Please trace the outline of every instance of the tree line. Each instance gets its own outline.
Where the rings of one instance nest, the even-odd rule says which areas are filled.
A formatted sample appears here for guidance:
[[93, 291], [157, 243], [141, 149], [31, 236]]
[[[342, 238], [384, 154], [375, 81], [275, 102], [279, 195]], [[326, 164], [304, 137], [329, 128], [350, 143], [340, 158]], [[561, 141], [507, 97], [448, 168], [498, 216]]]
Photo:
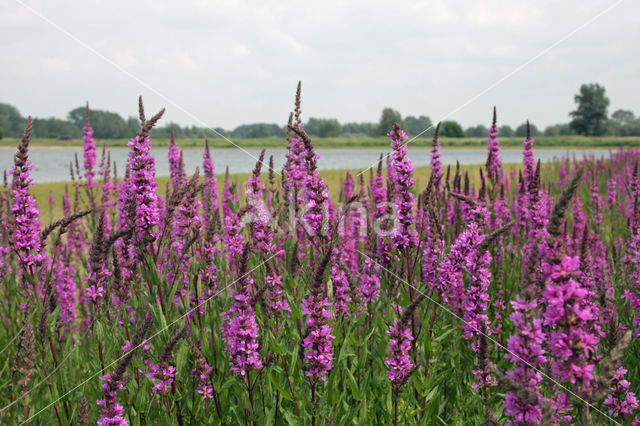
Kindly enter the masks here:
[[[604, 88], [598, 84], [583, 84], [574, 98], [577, 108], [570, 113], [571, 122], [547, 126], [543, 131], [531, 124], [532, 136], [584, 135], [589, 136], [640, 136], [640, 119], [632, 111], [619, 109], [608, 116], [609, 99]], [[426, 115], [402, 117], [401, 113], [391, 108], [384, 108], [377, 122], [354, 122], [340, 123], [336, 118], [309, 118], [305, 124], [305, 129], [312, 137], [345, 137], [384, 136], [396, 121], [401, 124], [409, 136], [431, 137], [434, 132], [434, 122]], [[223, 135], [235, 138], [252, 138], [285, 137], [286, 126], [274, 123], [260, 123], [242, 124], [231, 130], [193, 126], [183, 126], [169, 121], [165, 126], [153, 129], [152, 135], [168, 137], [173, 130], [177, 138], [217, 138]], [[33, 118], [33, 133], [36, 138], [80, 139], [85, 119], [85, 107], [81, 106], [70, 111], [65, 120], [57, 118]], [[124, 118], [115, 112], [91, 109], [91, 124], [94, 130], [94, 137], [98, 139], [124, 139], [136, 134], [139, 128], [137, 117]], [[17, 108], [5, 103], [0, 103], [0, 137], [20, 137], [26, 121]], [[464, 128], [457, 121], [445, 121], [441, 124], [440, 133], [442, 137], [486, 137], [489, 129], [483, 124]], [[504, 137], [524, 137], [526, 133], [526, 122], [514, 128], [506, 124], [500, 127], [500, 135]]]

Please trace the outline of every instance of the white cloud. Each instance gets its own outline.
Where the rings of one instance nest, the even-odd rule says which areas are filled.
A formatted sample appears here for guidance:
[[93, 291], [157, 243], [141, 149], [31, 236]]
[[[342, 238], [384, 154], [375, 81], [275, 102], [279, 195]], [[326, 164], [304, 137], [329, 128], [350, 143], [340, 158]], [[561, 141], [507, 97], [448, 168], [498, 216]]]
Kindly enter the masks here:
[[[267, 121], [284, 122], [291, 108], [296, 81], [303, 80], [304, 116], [338, 117], [341, 121], [377, 121], [381, 107], [392, 106], [405, 115], [428, 115], [435, 119], [451, 111], [610, 5], [612, 0], [524, 1], [443, 1], [321, 1], [297, 2], [291, 0], [239, 1], [131, 2], [120, 0], [110, 2], [70, 0], [52, 3], [41, 0], [23, 0], [30, 6], [208, 124], [230, 128], [244, 122]], [[167, 120], [193, 125], [194, 119], [73, 41], [15, 1], [0, 4], [0, 97], [0, 101], [14, 104], [25, 114], [65, 117], [67, 111], [89, 99], [94, 104], [117, 111], [124, 116], [134, 115], [137, 94], [143, 94], [151, 106], [167, 105]], [[640, 30], [631, 17], [640, 13], [638, 2], [625, 2], [451, 117], [466, 125], [489, 122], [491, 105], [497, 104], [502, 122], [516, 125], [531, 117], [540, 126], [567, 120], [573, 97], [581, 83], [597, 81], [605, 85], [615, 108], [637, 109], [639, 58], [634, 54]]]

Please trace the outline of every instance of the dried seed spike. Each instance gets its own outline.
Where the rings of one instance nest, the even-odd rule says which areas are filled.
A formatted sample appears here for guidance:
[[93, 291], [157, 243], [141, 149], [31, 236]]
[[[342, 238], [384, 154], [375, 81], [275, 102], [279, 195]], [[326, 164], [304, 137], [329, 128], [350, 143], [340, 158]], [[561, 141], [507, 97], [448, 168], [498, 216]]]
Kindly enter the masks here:
[[526, 139], [530, 139], [531, 137], [531, 130], [529, 120], [527, 120], [526, 123]]
[[50, 233], [59, 227], [66, 229], [72, 222], [89, 214], [93, 211], [93, 209], [89, 209], [71, 215], [52, 223], [42, 230], [40, 235], [42, 247], [46, 244], [46, 240]]
[[294, 127], [299, 127], [300, 124], [302, 124], [301, 115], [301, 81], [299, 81], [297, 85], [295, 101], [295, 114], [296, 126]]
[[383, 153], [380, 153], [380, 155], [377, 168], [377, 175], [382, 175], [383, 165]]
[[419, 292], [412, 301], [403, 311], [400, 317], [398, 324], [396, 328], [400, 329], [404, 328], [408, 325], [411, 318], [413, 314], [421, 302], [425, 299], [426, 295], [424, 292]]
[[76, 151], [74, 154], [75, 169], [76, 175], [80, 180], [81, 178], [80, 166], [79, 163], [78, 154]]
[[502, 385], [508, 390], [515, 392], [519, 398], [528, 402], [534, 406], [538, 404], [538, 397], [536, 393], [532, 390], [521, 383], [517, 382], [510, 378], [505, 374], [494, 366], [492, 369], [494, 374]]
[[436, 127], [433, 140], [434, 144], [436, 143], [439, 137], [439, 133], [441, 124], [439, 121]]
[[85, 123], [86, 126], [90, 126], [90, 112], [89, 103], [87, 100], [86, 105]]
[[470, 192], [470, 181], [469, 177], [468, 172], [465, 171], [464, 178], [464, 191], [463, 189], [464, 194], [468, 195]]
[[583, 176], [583, 168], [579, 169], [569, 185], [563, 192], [560, 198], [555, 205], [550, 219], [547, 228], [548, 233], [553, 237], [559, 236], [560, 230], [560, 226], [564, 218], [565, 213], [569, 203], [576, 191]]
[[497, 119], [496, 106], [495, 107], [494, 105], [493, 110], [492, 127], [495, 128], [497, 123]]
[[261, 152], [258, 160], [254, 168], [253, 173], [254, 176], [257, 177], [260, 175], [262, 166], [264, 162], [264, 158], [266, 150], [266, 148], [263, 148]]
[[269, 159], [269, 163], [268, 178], [270, 185], [273, 188], [275, 185], [275, 179], [274, 160], [273, 155], [270, 155]]
[[88, 399], [84, 395], [79, 404], [78, 409], [78, 413], [76, 417], [76, 426], [89, 426], [89, 412]]
[[513, 220], [506, 224], [502, 227], [494, 231], [486, 237], [484, 241], [478, 246], [478, 253], [481, 254], [489, 248], [500, 236], [505, 234], [515, 223], [517, 221]]
[[589, 235], [588, 229], [588, 225], [585, 224], [582, 237], [580, 249], [580, 263], [583, 267], [586, 265], [587, 257], [589, 253], [588, 239]]
[[632, 339], [632, 331], [628, 329], [610, 350], [608, 355], [600, 361], [600, 373], [598, 379], [601, 385], [601, 389], [596, 396], [597, 400], [601, 400], [606, 396], [609, 391], [610, 383], [614, 376], [617, 369], [621, 366], [623, 357]]
[[465, 202], [471, 206], [472, 208], [476, 208], [478, 204], [477, 201], [465, 194], [461, 194], [456, 192], [449, 192], [449, 195], [455, 198]]
[[146, 120], [143, 103], [142, 96], [139, 96], [139, 118], [141, 122], [141, 127], [144, 127]]
[[171, 359], [173, 350], [180, 339], [186, 336], [189, 330], [189, 323], [187, 322], [184, 327], [180, 329], [177, 333], [168, 340], [165, 344], [162, 352], [158, 359], [159, 363], [168, 363]]
[[18, 148], [18, 152], [14, 158], [15, 167], [13, 177], [14, 184], [18, 184], [23, 185], [20, 187], [24, 187], [24, 183], [22, 183], [20, 177], [21, 172], [26, 171], [27, 164], [28, 160], [28, 150], [33, 128], [33, 121], [31, 116], [29, 116], [27, 122], [26, 126], [24, 130], [21, 142]]
[[125, 353], [125, 355], [121, 357], [113, 374], [112, 374], [107, 386], [114, 387], [117, 382], [121, 381], [123, 375], [127, 367], [131, 362], [135, 353], [137, 348], [141, 345], [144, 337], [150, 329], [153, 322], [153, 316], [148, 314], [145, 318], [143, 323], [137, 329], [131, 341], [131, 345], [133, 349]]
[[332, 251], [330, 246], [326, 252], [321, 261], [317, 266], [314, 272], [313, 280], [311, 286], [311, 292], [316, 296], [323, 292], [324, 286], [323, 287], [324, 279], [324, 274], [331, 258]]

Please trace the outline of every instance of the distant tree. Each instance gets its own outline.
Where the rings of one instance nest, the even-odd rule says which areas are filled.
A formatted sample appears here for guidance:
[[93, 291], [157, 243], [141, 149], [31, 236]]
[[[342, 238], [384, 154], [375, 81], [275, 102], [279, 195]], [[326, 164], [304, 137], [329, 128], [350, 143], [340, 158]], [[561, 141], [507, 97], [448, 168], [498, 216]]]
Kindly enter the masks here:
[[[139, 132], [140, 128], [140, 122], [138, 118], [136, 117], [132, 116], [128, 117], [125, 123], [125, 138], [132, 138]], [[152, 131], [153, 133], [153, 128]]]
[[433, 135], [435, 131], [435, 129], [432, 122], [428, 116], [422, 115], [418, 117], [410, 116], [405, 117], [404, 122], [405, 130], [408, 135], [414, 137], [419, 135], [419, 133], [421, 137], [429, 137]]
[[515, 132], [511, 126], [507, 125], [504, 125], [499, 128], [500, 130], [500, 136], [505, 137], [513, 137], [515, 136]]
[[395, 123], [399, 123], [404, 128], [404, 124], [402, 120], [401, 114], [397, 111], [390, 108], [384, 108], [381, 114], [376, 133], [379, 136], [385, 136], [392, 128]]
[[571, 129], [578, 134], [589, 136], [600, 136], [605, 134], [608, 114], [607, 111], [610, 101], [605, 92], [605, 88], [597, 84], [583, 84], [580, 88], [580, 92], [575, 95], [574, 99], [577, 105], [577, 109], [569, 114], [573, 118], [570, 124]]
[[41, 138], [57, 138], [62, 136], [72, 138], [70, 137], [79, 138], [81, 135], [81, 131], [68, 121], [55, 118], [42, 119], [40, 118], [33, 118], [33, 136]]
[[5, 136], [10, 137], [20, 137], [26, 123], [26, 118], [22, 117], [18, 109], [11, 105], [4, 103], [0, 103], [0, 126], [4, 131]]
[[322, 137], [335, 137], [340, 135], [340, 130], [341, 126], [337, 119], [327, 119], [315, 118], [311, 117], [305, 125], [305, 129], [309, 135], [313, 136]]
[[465, 135], [463, 129], [460, 124], [455, 121], [443, 121], [440, 127], [440, 136], [445, 137], [464, 137]]
[[[522, 124], [516, 128], [515, 132], [515, 136], [518, 137], [526, 137], [527, 131], [527, 127], [526, 123]], [[540, 132], [538, 128], [533, 124], [530, 124], [531, 137], [535, 137], [540, 136]]]
[[[127, 124], [119, 114], [108, 111], [90, 109], [91, 119], [91, 125], [94, 131], [94, 137], [97, 139], [117, 139], [134, 136], [126, 134]], [[68, 112], [68, 119], [76, 129], [81, 129], [85, 123], [86, 107], [82, 106]]]
[[548, 136], [552, 137], [553, 136], [570, 135], [574, 134], [570, 127], [569, 123], [562, 123], [558, 124], [552, 125], [546, 127], [544, 131], [544, 136]]
[[[285, 135], [283, 129], [276, 124], [264, 123], [253, 123], [251, 124], [244, 124], [237, 127], [231, 132], [231, 136], [237, 138], [255, 138], [278, 137], [284, 137]], [[195, 129], [191, 129], [190, 132], [191, 133], [190, 137], [200, 137], [193, 135]]]
[[1, 127], [0, 129], [0, 139], [1, 141], [4, 137], [4, 131]]
[[353, 122], [351, 123], [345, 123], [341, 125], [341, 135], [350, 136], [374, 136], [377, 131], [377, 123], [366, 123], [368, 122], [358, 123]]
[[633, 112], [629, 110], [624, 110], [618, 109], [611, 115], [611, 119], [616, 122], [622, 125], [632, 124], [636, 119], [636, 118]]
[[640, 136], [640, 118], [636, 118], [634, 112], [627, 110], [616, 110], [611, 116], [609, 123], [610, 134], [618, 136]]
[[465, 130], [465, 136], [470, 137], [483, 137], [488, 136], [488, 128], [482, 124], [478, 124], [478, 125], [474, 127], [470, 127]]

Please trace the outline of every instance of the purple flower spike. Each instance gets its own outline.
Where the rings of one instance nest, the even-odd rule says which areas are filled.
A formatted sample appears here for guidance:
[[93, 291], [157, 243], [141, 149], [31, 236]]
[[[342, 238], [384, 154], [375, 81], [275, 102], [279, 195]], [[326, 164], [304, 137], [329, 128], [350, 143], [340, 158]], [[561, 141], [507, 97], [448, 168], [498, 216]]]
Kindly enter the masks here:
[[92, 188], [96, 186], [96, 182], [94, 181], [97, 156], [96, 151], [96, 143], [92, 136], [94, 131], [90, 125], [90, 115], [89, 106], [87, 102], [86, 117], [86, 123], [82, 130], [83, 131], [84, 151], [84, 165], [86, 184], [87, 188]]

